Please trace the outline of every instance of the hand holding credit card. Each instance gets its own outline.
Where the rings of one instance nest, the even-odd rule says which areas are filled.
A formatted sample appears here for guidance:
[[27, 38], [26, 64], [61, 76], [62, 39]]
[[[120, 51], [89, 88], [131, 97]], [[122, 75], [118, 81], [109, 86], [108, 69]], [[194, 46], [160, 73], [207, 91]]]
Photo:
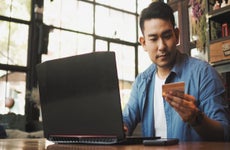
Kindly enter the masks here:
[[182, 96], [184, 93], [185, 83], [183, 82], [177, 82], [173, 83], [170, 83], [162, 85], [162, 96], [165, 96], [167, 93], [168, 92], [170, 91], [177, 92], [177, 94]]

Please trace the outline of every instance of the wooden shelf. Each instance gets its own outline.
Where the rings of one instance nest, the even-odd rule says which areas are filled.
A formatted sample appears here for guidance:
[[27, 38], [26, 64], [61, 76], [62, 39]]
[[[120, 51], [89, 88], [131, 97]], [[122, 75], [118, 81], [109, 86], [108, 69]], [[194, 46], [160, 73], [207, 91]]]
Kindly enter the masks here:
[[223, 41], [228, 40], [230, 39], [230, 36], [225, 36], [227, 37], [223, 37], [213, 40], [210, 41], [210, 44], [212, 44]]
[[[209, 47], [209, 62], [213, 64], [219, 64], [221, 67], [221, 62], [226, 62], [226, 60], [229, 64], [230, 58], [230, 36], [229, 34], [229, 33], [225, 35], [229, 35], [229, 36], [223, 36], [222, 29], [223, 31], [222, 26], [225, 23], [227, 23], [229, 27], [230, 23], [230, 5], [227, 5], [227, 6], [214, 10], [209, 10], [208, 14], [207, 12], [207, 17], [210, 29], [209, 30], [209, 41], [208, 39]], [[209, 0], [207, 0], [210, 9], [211, 8], [214, 8], [209, 5], [213, 6], [215, 1]], [[214, 32], [213, 34], [216, 34], [217, 38], [215, 36], [215, 39], [212, 39], [211, 35], [212, 35], [212, 32]], [[213, 31], [213, 25], [216, 25], [216, 30]], [[211, 23], [213, 22], [214, 24]]]
[[212, 63], [226, 60], [230, 60], [230, 39], [226, 40], [221, 40], [215, 43], [210, 44], [210, 62]]
[[221, 23], [230, 22], [230, 4], [229, 6], [225, 6], [225, 7], [210, 11], [208, 14], [208, 18], [213, 21]]

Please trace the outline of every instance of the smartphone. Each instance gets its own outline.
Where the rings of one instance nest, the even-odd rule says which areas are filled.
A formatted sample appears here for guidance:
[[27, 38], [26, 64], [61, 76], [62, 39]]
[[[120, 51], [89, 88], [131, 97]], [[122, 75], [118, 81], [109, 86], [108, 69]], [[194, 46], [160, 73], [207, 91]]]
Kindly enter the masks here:
[[143, 140], [143, 144], [146, 146], [164, 146], [171, 145], [175, 145], [179, 143], [179, 139], [175, 138], [160, 138], [162, 139], [147, 140]]

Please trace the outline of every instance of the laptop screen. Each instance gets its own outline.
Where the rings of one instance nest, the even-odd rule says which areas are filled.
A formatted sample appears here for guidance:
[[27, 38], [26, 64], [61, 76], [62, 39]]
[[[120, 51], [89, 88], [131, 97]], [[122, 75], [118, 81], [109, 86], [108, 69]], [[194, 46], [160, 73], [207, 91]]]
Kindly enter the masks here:
[[118, 82], [116, 66], [115, 53], [113, 52], [96, 52], [92, 53], [80, 55], [48, 61], [37, 65], [37, 71], [40, 95], [44, 132], [46, 139], [51, 135], [66, 135], [79, 136], [77, 135], [96, 136], [100, 135], [103, 136], [107, 135], [110, 136], [116, 136], [122, 139], [124, 136], [122, 119], [122, 115]]

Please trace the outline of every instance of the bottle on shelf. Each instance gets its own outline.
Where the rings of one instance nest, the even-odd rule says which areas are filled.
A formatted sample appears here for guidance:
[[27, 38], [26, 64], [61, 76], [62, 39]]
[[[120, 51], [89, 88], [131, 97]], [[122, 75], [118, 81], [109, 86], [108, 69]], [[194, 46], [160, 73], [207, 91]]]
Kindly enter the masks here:
[[[215, 10], [220, 8], [220, 4], [218, 0], [216, 0], [215, 4], [213, 8], [213, 10]], [[229, 0], [229, 1], [230, 1], [230, 0]]]
[[[226, 1], [227, 0], [223, 0], [221, 4], [221, 8], [222, 8], [228, 5]], [[229, 1], [230, 1], [230, 0], [229, 0]]]
[[228, 24], [227, 23], [223, 23], [222, 26], [222, 37], [230, 36], [229, 35], [229, 31]]

